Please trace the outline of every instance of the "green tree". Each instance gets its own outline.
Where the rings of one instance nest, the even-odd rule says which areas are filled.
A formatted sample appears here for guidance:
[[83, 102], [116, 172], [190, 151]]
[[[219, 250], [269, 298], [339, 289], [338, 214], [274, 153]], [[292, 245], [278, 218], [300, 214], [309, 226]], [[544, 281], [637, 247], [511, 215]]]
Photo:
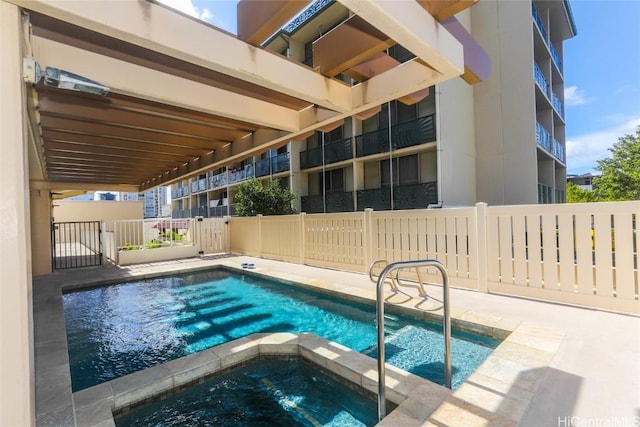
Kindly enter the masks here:
[[596, 196], [595, 191], [589, 190], [581, 187], [571, 182], [568, 182], [566, 190], [567, 198], [567, 203], [578, 203], [593, 202], [598, 201]]
[[620, 138], [618, 142], [608, 150], [613, 154], [609, 157], [599, 161], [595, 169], [600, 171], [602, 175], [594, 181], [596, 195], [599, 201], [613, 201], [640, 200], [640, 126], [638, 126], [634, 134], [628, 134]]
[[292, 207], [292, 203], [297, 197], [290, 189], [281, 187], [278, 181], [272, 180], [264, 182], [254, 178], [244, 182], [240, 185], [234, 199], [236, 204], [236, 214], [239, 216], [255, 216], [259, 214], [266, 215], [284, 215], [296, 213]]

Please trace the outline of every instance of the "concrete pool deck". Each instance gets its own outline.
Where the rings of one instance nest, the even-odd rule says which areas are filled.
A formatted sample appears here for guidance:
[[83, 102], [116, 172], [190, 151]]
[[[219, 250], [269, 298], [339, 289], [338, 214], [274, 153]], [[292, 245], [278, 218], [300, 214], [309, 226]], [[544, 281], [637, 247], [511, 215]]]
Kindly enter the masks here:
[[[507, 346], [502, 346], [491, 356], [499, 360], [499, 366], [482, 367], [462, 386], [425, 421], [425, 425], [517, 425], [535, 426], [604, 425], [634, 426], [640, 418], [640, 318], [605, 312], [462, 290], [452, 289], [451, 295], [454, 319], [493, 326], [497, 329], [510, 331], [523, 328], [511, 335]], [[257, 271], [265, 271], [285, 281], [302, 279], [321, 288], [350, 289], [355, 298], [369, 298], [375, 287], [365, 275], [246, 257], [204, 257], [193, 259], [122, 267], [90, 268], [64, 271], [34, 279], [34, 308], [36, 391], [36, 409], [38, 425], [75, 425], [61, 298], [61, 290], [91, 282], [109, 282], [185, 270], [211, 267], [222, 263], [237, 267], [246, 262], [255, 263]], [[424, 302], [414, 289], [406, 288], [407, 294], [388, 295], [388, 302], [426, 310], [433, 309], [430, 300]], [[524, 370], [508, 361], [516, 356], [527, 369], [520, 386], [513, 387], [512, 376]], [[385, 425], [421, 425], [399, 417], [395, 422], [389, 419]], [[439, 299], [439, 287], [428, 287], [429, 293]]]

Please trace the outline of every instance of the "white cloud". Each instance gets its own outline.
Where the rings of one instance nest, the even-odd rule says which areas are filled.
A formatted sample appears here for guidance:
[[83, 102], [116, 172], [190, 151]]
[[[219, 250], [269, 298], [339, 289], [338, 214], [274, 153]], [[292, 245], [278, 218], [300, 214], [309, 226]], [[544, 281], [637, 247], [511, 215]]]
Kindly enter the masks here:
[[209, 22], [213, 17], [212, 12], [206, 8], [200, 10], [192, 4], [192, 0], [157, 0], [160, 2], [179, 11], [202, 20]]
[[566, 106], [576, 106], [586, 104], [587, 100], [582, 90], [581, 90], [576, 86], [569, 86], [564, 88], [564, 98]]
[[617, 142], [619, 138], [627, 134], [634, 134], [637, 127], [640, 126], [640, 114], [634, 118], [626, 121], [610, 128], [574, 137], [568, 138], [566, 142], [566, 149], [568, 172], [578, 174], [592, 172], [598, 161], [611, 156], [609, 149]]

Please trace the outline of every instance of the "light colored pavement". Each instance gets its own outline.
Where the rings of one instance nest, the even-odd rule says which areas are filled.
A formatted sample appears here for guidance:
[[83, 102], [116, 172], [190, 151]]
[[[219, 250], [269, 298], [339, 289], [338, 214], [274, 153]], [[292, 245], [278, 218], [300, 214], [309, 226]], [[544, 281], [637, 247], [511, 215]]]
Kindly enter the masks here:
[[[452, 307], [461, 310], [469, 310], [487, 315], [533, 323], [565, 332], [565, 336], [530, 405], [519, 424], [525, 426], [618, 426], [631, 427], [640, 425], [640, 317], [626, 315], [457, 289], [452, 289], [451, 295]], [[68, 374], [61, 370], [66, 355], [60, 353], [61, 340], [65, 339], [61, 306], [60, 289], [62, 285], [82, 284], [100, 278], [106, 281], [142, 276], [163, 271], [177, 271], [187, 268], [204, 268], [218, 263], [216, 256], [203, 258], [132, 266], [121, 268], [111, 267], [70, 270], [34, 279], [34, 310], [36, 362], [36, 409], [40, 425], [61, 425], [69, 420], [69, 408], [65, 401]], [[241, 256], [224, 259], [228, 262], [241, 263], [250, 262], [268, 270], [285, 272], [293, 275], [371, 290], [375, 287], [366, 275]], [[440, 288], [430, 285], [427, 292], [436, 298], [440, 295]], [[399, 294], [389, 298], [390, 303], [406, 300], [409, 296]], [[407, 292], [418, 304], [420, 300], [415, 290], [407, 288]], [[56, 392], [55, 381], [64, 391]]]

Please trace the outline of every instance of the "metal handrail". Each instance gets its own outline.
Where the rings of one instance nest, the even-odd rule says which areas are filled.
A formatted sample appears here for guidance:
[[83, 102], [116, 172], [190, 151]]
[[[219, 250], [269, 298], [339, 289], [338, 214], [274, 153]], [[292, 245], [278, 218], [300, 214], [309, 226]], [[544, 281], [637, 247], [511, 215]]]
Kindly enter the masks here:
[[388, 274], [394, 270], [407, 268], [434, 267], [438, 269], [443, 277], [443, 317], [444, 349], [445, 369], [444, 374], [446, 387], [451, 389], [451, 330], [450, 317], [449, 298], [448, 275], [443, 264], [436, 260], [416, 260], [414, 261], [405, 261], [395, 262], [387, 265], [378, 277], [376, 295], [377, 344], [378, 358], [378, 416], [380, 421], [386, 416], [385, 369], [384, 326], [384, 304], [383, 285]]

